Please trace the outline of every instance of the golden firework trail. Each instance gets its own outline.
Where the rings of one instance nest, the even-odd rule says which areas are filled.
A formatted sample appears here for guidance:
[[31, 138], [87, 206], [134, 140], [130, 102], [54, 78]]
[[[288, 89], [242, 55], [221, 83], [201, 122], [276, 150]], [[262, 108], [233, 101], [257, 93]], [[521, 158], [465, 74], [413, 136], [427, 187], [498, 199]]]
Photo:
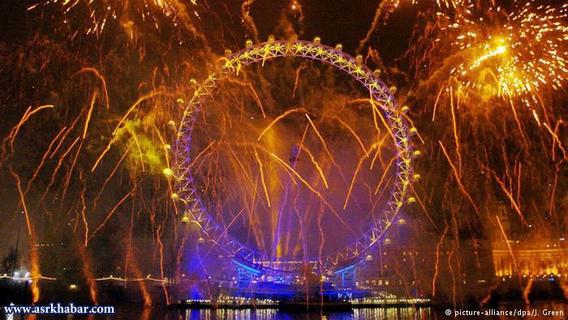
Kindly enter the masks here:
[[517, 101], [529, 109], [537, 122], [540, 116], [549, 119], [542, 105], [540, 94], [543, 88], [561, 89], [568, 75], [568, 25], [566, 21], [568, 14], [568, 4], [558, 8], [548, 5], [539, 4], [535, 1], [515, 1], [512, 8], [508, 11], [498, 5], [491, 6], [483, 16], [470, 11], [458, 16], [455, 22], [447, 27], [446, 31], [456, 35], [451, 45], [457, 49], [462, 62], [451, 68], [450, 75], [456, 82], [450, 82], [457, 95], [463, 99], [473, 96], [486, 101], [494, 97]]
[[[38, 280], [54, 278], [41, 276], [36, 230], [40, 212], [53, 216], [45, 207], [57, 206], [63, 224], [70, 223], [91, 300], [97, 303], [97, 281], [138, 282], [146, 305], [152, 302], [146, 281], [160, 282], [166, 301], [171, 300], [166, 283], [168, 252], [175, 252], [175, 274], [179, 276], [186, 248], [193, 246], [192, 230], [174, 222], [191, 215], [178, 209], [184, 200], [174, 187], [179, 177], [170, 153], [186, 101], [197, 94], [195, 84], [211, 65], [234, 63], [234, 59], [213, 57], [206, 39], [218, 37], [203, 34], [199, 23], [216, 14], [206, 1], [154, 0], [42, 0], [28, 9], [33, 12], [56, 9], [63, 14], [62, 25], [72, 32], [64, 34], [73, 45], [83, 36], [111, 39], [115, 30], [123, 31], [110, 52], [99, 41], [92, 59], [81, 59], [82, 52], [60, 47], [55, 40], [38, 37], [25, 48], [31, 52], [49, 51], [42, 62], [22, 53], [17, 72], [44, 76], [35, 101], [23, 104], [1, 144], [0, 164], [16, 182], [14, 190], [29, 236], [33, 301], [40, 299]], [[452, 280], [451, 295], [455, 302], [462, 259], [458, 241], [461, 233], [478, 227], [508, 238], [499, 217], [495, 226], [493, 212], [487, 215], [494, 193], [510, 205], [512, 216], [525, 224], [541, 220], [540, 213], [557, 220], [562, 216], [559, 206], [566, 183], [562, 173], [567, 160], [564, 112], [550, 96], [564, 93], [568, 68], [568, 5], [533, 1], [514, 1], [508, 6], [491, 1], [445, 0], [430, 1], [382, 0], [357, 51], [367, 50], [365, 62], [376, 63], [389, 82], [403, 77], [396, 98], [417, 106], [399, 117], [427, 131], [418, 137], [428, 158], [422, 162], [424, 187], [406, 181], [423, 211], [440, 236], [435, 249], [431, 293], [438, 296], [444, 270], [450, 270]], [[224, 107], [208, 118], [203, 111], [196, 123], [203, 123], [203, 136], [197, 136], [187, 166], [201, 178], [197, 191], [220, 201], [210, 208], [227, 235], [238, 224], [262, 251], [276, 243], [275, 256], [302, 256], [307, 262], [309, 234], [317, 234], [320, 265], [328, 240], [326, 214], [349, 226], [339, 207], [346, 210], [366, 195], [374, 210], [399, 177], [391, 177], [396, 157], [381, 147], [397, 137], [376, 101], [368, 98], [355, 100], [370, 105], [370, 114], [356, 115], [346, 108], [331, 113], [337, 101], [355, 102], [325, 89], [317, 99], [332, 104], [314, 106], [293, 99], [301, 99], [312, 67], [309, 63], [289, 68], [291, 107], [286, 108], [267, 88], [272, 46], [263, 48], [262, 68], [250, 70], [243, 63], [235, 66], [239, 78], [226, 80], [237, 88], [223, 88], [227, 96], [217, 102]], [[412, 4], [429, 7], [433, 22], [415, 27], [431, 44], [411, 43], [408, 56], [415, 70], [406, 72], [396, 63], [385, 67], [375, 39], [394, 11]], [[106, 277], [94, 274], [97, 253], [92, 251], [93, 239], [107, 235], [111, 225], [125, 232], [123, 275]], [[255, 0], [237, 2], [234, 14], [244, 33], [232, 30], [214, 40], [218, 47], [235, 47], [228, 39], [257, 38], [267, 30], [254, 22]], [[147, 277], [133, 237], [146, 219], [152, 236], [155, 266], [160, 278]], [[53, 124], [49, 131], [36, 134], [46, 140], [32, 160], [28, 175], [18, 161], [28, 155], [21, 153], [29, 135], [42, 128], [41, 122]], [[304, 15], [301, 2], [290, 0], [286, 13], [302, 22]], [[223, 216], [222, 194], [229, 194], [227, 202], [241, 201], [239, 209]], [[288, 211], [299, 221], [300, 237], [295, 237], [283, 212]], [[353, 149], [353, 159], [345, 160], [336, 151], [348, 145]], [[173, 28], [180, 42], [165, 40], [158, 35]], [[68, 65], [56, 59], [66, 55], [79, 57]], [[339, 144], [329, 134], [333, 129], [345, 135]], [[363, 118], [370, 121], [370, 134], [361, 132]], [[543, 193], [543, 200], [526, 196], [536, 190]], [[255, 111], [244, 117], [230, 108]], [[188, 52], [176, 50], [181, 41], [188, 46]], [[236, 180], [242, 193], [230, 187]], [[127, 78], [134, 68], [141, 73]], [[307, 48], [297, 43], [294, 51]], [[258, 214], [259, 209], [267, 211], [265, 217]], [[50, 78], [60, 71], [65, 76]], [[299, 133], [289, 138], [285, 132]], [[444, 252], [451, 240], [451, 251]]]

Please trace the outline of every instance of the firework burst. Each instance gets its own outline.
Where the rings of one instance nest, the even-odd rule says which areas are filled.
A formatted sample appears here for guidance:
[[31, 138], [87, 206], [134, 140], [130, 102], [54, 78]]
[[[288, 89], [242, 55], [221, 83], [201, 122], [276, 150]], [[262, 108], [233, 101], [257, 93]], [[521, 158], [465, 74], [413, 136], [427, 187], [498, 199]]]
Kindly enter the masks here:
[[450, 71], [455, 91], [466, 95], [476, 95], [485, 101], [496, 96], [519, 101], [532, 110], [540, 103], [539, 93], [548, 88], [555, 90], [561, 88], [568, 74], [568, 50], [568, 27], [565, 22], [567, 16], [568, 4], [556, 9], [548, 5], [537, 5], [533, 2], [527, 2], [521, 5], [515, 3], [510, 13], [505, 13], [501, 7], [491, 7], [483, 17], [473, 19], [466, 16], [459, 16], [459, 22], [449, 24], [448, 29], [453, 29], [459, 33], [451, 45], [458, 49], [462, 61]]
[[80, 29], [86, 34], [100, 36], [110, 24], [118, 22], [123, 29], [133, 39], [136, 31], [143, 26], [152, 26], [157, 30], [168, 27], [177, 29], [184, 28], [196, 35], [197, 31], [191, 22], [192, 18], [200, 19], [197, 9], [197, 0], [188, 1], [187, 4], [177, 0], [139, 0], [131, 1], [109, 0], [43, 0], [29, 7], [28, 11], [44, 7], [52, 7], [60, 9], [64, 15], [63, 24], [68, 25], [83, 21], [87, 21], [81, 26], [73, 26], [76, 35]]
[[[180, 121], [200, 79], [229, 58], [213, 55], [273, 32], [300, 38], [311, 19], [313, 3], [289, 0], [277, 27], [261, 23], [262, 5], [255, 1], [127, 0], [37, 0], [28, 10], [33, 23], [42, 24], [24, 44], [0, 45], [3, 90], [0, 99], [5, 134], [0, 140], [0, 173], [9, 195], [2, 208], [7, 232], [21, 223], [29, 240], [30, 278], [35, 298], [42, 300], [40, 280], [59, 281], [64, 279], [51, 271], [50, 258], [35, 246], [36, 242], [67, 235], [80, 265], [79, 272], [94, 304], [103, 300], [100, 282], [136, 283], [146, 305], [152, 303], [149, 282], [160, 283], [169, 303], [167, 278], [182, 281], [185, 269], [197, 278], [206, 274], [202, 262], [216, 251], [199, 249], [215, 244], [185, 209], [174, 153]], [[389, 84], [397, 84], [404, 118], [421, 130], [409, 129], [426, 158], [416, 162], [418, 172], [405, 180], [419, 208], [406, 207], [410, 218], [417, 211], [424, 214], [425, 230], [437, 230], [439, 239], [432, 255], [436, 266], [424, 266], [424, 277], [431, 276], [432, 296], [451, 293], [438, 281], [452, 276], [452, 300], [456, 301], [467, 256], [460, 240], [471, 236], [475, 243], [494, 234], [500, 241], [512, 239], [507, 224], [517, 226], [519, 233], [560, 234], [565, 209], [566, 111], [554, 93], [565, 99], [568, 4], [541, 5], [542, 0], [510, 1], [500, 6], [489, 0], [386, 0], [379, 3], [369, 29], [359, 43], [357, 63], [376, 64]], [[287, 259], [308, 260], [325, 257], [356, 241], [369, 224], [382, 220], [385, 201], [396, 182], [395, 161], [398, 154], [387, 123], [366, 92], [326, 67], [310, 62], [290, 60], [265, 63], [238, 69], [238, 75], [220, 85], [220, 91], [199, 113], [192, 131], [190, 169], [195, 175], [192, 186], [224, 235], [269, 255], [269, 260]], [[417, 17], [408, 53], [393, 63], [384, 62], [376, 39], [390, 21], [401, 17], [392, 13], [413, 4]], [[498, 203], [509, 205], [510, 217], [495, 216]], [[186, 269], [186, 259], [199, 260], [199, 267]], [[419, 244], [424, 225], [416, 225]], [[326, 32], [306, 29], [306, 33]]]

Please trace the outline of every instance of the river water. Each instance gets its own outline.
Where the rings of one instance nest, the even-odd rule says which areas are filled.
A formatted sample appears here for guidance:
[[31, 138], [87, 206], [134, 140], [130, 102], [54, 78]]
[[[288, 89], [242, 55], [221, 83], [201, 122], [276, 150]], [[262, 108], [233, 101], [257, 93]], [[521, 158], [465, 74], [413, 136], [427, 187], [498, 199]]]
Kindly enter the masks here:
[[[38, 319], [71, 319], [140, 320], [243, 320], [251, 319], [256, 320], [313, 320], [317, 319], [334, 320], [372, 320], [376, 319], [395, 320], [439, 320], [456, 318], [455, 310], [442, 307], [430, 308], [382, 308], [356, 309], [349, 312], [325, 313], [289, 313], [271, 309], [261, 310], [169, 310], [158, 307], [146, 309], [133, 305], [117, 305], [115, 315], [65, 316], [48, 316], [42, 315], [21, 317], [17, 316], [7, 319]], [[522, 319], [521, 313], [528, 314], [523, 318], [537, 320], [545, 320], [568, 319], [568, 303], [550, 303], [539, 303], [529, 306], [511, 304], [507, 305], [501, 305], [493, 309], [469, 309], [464, 307], [456, 309], [461, 313], [457, 319]], [[487, 311], [488, 315], [473, 315], [477, 311]], [[505, 311], [512, 315], [516, 312], [517, 316], [508, 316], [503, 314]]]

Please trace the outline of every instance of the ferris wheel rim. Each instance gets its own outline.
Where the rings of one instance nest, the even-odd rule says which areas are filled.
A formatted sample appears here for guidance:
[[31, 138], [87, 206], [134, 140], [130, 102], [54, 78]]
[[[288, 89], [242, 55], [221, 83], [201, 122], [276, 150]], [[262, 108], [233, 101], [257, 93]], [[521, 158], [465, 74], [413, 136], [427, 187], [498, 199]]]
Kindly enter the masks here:
[[191, 160], [190, 156], [192, 132], [196, 118], [206, 100], [212, 96], [219, 83], [225, 78], [238, 73], [242, 67], [279, 58], [291, 58], [295, 57], [318, 61], [343, 71], [363, 85], [369, 92], [371, 104], [377, 102], [389, 125], [398, 154], [396, 160], [395, 181], [390, 197], [379, 221], [374, 223], [351, 245], [322, 257], [318, 267], [324, 270], [331, 270], [355, 263], [372, 246], [382, 238], [400, 210], [407, 196], [410, 182], [412, 153], [409, 131], [402, 110], [397, 108], [394, 97], [386, 85], [361, 61], [339, 50], [318, 42], [304, 41], [276, 41], [272, 40], [254, 45], [247, 43], [247, 47], [222, 59], [222, 65], [199, 84], [193, 96], [185, 108], [177, 133], [175, 152], [176, 174], [177, 179], [176, 192], [183, 203], [185, 212], [194, 219], [209, 240], [217, 244], [228, 254], [257, 268], [264, 268], [259, 262], [267, 260], [267, 254], [251, 248], [228, 235], [209, 214], [203, 205], [197, 191], [193, 186], [192, 172], [187, 168]]

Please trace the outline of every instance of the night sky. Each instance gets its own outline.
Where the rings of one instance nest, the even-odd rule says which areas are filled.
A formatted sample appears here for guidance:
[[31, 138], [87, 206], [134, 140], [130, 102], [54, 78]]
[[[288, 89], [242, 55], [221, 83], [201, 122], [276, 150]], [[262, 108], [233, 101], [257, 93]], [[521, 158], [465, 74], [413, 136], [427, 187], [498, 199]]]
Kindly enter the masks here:
[[[202, 80], [222, 62], [225, 48], [235, 52], [256, 36], [261, 43], [273, 33], [280, 41], [295, 37], [310, 41], [318, 35], [326, 45], [343, 44], [343, 51], [353, 56], [360, 54], [369, 69], [380, 69], [380, 77], [395, 94], [398, 109], [412, 135], [413, 161], [400, 218], [412, 230], [400, 237], [419, 247], [421, 234], [448, 251], [461, 248], [463, 253], [444, 262], [451, 266], [472, 265], [466, 244], [503, 245], [503, 239], [519, 240], [519, 246], [543, 246], [568, 236], [568, 180], [566, 84], [568, 56], [566, 13], [555, 1], [532, 1], [521, 11], [523, 1], [495, 5], [491, 1], [435, 2], [400, 2], [306, 0], [296, 1], [252, 0], [248, 18], [240, 1], [164, 1], [164, 7], [142, 5], [153, 0], [132, 0], [126, 5], [119, 0], [82, 1], [66, 13], [61, 6], [44, 1], [31, 10], [36, 1], [0, 0], [0, 156], [0, 258], [13, 246], [19, 233], [23, 267], [39, 263], [48, 273], [60, 267], [47, 251], [34, 258], [29, 249], [36, 244], [59, 244], [74, 253], [68, 263], [80, 275], [85, 265], [97, 276], [124, 272], [125, 265], [135, 265], [125, 276], [162, 273], [173, 276], [193, 267], [198, 246], [206, 240], [177, 197], [179, 168], [173, 151], [184, 109]], [[293, 126], [311, 116], [327, 138], [313, 136], [312, 145], [328, 139], [346, 170], [338, 174], [326, 147], [316, 147], [312, 161], [324, 168], [306, 180], [317, 185], [321, 176], [335, 176], [332, 186], [340, 185], [341, 197], [319, 185], [320, 190], [340, 210], [359, 157], [370, 163], [374, 157], [362, 157], [376, 140], [388, 134], [373, 112], [362, 120], [347, 111], [336, 117], [356, 129], [336, 132], [324, 117], [352, 103], [349, 99], [367, 97], [336, 79], [332, 69], [296, 60], [265, 68], [256, 66], [244, 71], [234, 86], [215, 98], [214, 115], [203, 113], [192, 156], [198, 158], [204, 150], [199, 189], [206, 195], [210, 211], [224, 207], [216, 202], [218, 190], [230, 190], [242, 182], [239, 191], [279, 199], [282, 180], [292, 174], [248, 149], [240, 157], [227, 152], [217, 160], [206, 152], [216, 135], [230, 128], [235, 137], [253, 145], [262, 129], [287, 110], [302, 106], [310, 111], [275, 125], [274, 135], [254, 147], [280, 155], [292, 163], [289, 149], [298, 147], [303, 128]], [[354, 180], [355, 200], [375, 201], [382, 170]], [[253, 238], [252, 229], [270, 229], [270, 215], [259, 224], [227, 214], [228, 220], [219, 222], [224, 228], [234, 218], [238, 236]], [[306, 216], [314, 213], [313, 220], [329, 211], [308, 209], [321, 204], [307, 191], [304, 201]], [[312, 229], [314, 238], [324, 229], [333, 236], [334, 218]], [[270, 181], [261, 187], [257, 166], [265, 168]], [[259, 118], [256, 98], [268, 109], [268, 118]], [[304, 95], [281, 100], [281, 96], [297, 89]], [[238, 208], [255, 207], [238, 196]], [[211, 154], [236, 148], [215, 145]], [[385, 172], [389, 160], [375, 155]], [[349, 135], [354, 132], [365, 138], [358, 142]], [[294, 134], [281, 134], [282, 130], [293, 127]], [[350, 155], [343, 146], [358, 147]], [[339, 210], [354, 221], [358, 216]], [[235, 174], [224, 180], [225, 169]], [[104, 20], [109, 11], [117, 17]], [[368, 33], [369, 41], [358, 47]], [[292, 9], [295, 2], [302, 10]]]

